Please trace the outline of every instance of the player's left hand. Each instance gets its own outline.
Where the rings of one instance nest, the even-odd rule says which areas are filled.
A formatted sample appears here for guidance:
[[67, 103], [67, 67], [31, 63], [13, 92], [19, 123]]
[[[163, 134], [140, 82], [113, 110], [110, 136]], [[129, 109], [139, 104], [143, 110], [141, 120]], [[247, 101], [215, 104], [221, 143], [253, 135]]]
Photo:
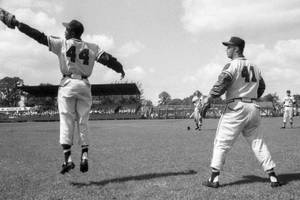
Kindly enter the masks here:
[[211, 106], [211, 103], [213, 98], [210, 96], [209, 96], [203, 100], [203, 106], [201, 107], [200, 114], [202, 118], [206, 118], [206, 114], [208, 110]]

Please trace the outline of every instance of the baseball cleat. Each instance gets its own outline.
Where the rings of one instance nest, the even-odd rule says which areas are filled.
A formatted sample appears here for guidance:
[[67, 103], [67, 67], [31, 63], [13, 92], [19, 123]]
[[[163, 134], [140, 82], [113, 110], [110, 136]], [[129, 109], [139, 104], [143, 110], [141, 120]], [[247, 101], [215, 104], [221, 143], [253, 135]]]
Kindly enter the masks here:
[[67, 163], [63, 163], [62, 168], [60, 172], [62, 174], [64, 174], [75, 168], [75, 164], [73, 162], [69, 162]]
[[281, 127], [281, 129], [285, 129], [287, 127], [282, 126], [284, 127]]
[[271, 182], [271, 187], [273, 188], [282, 186], [282, 184], [281, 183], [277, 181], [278, 182]]
[[81, 159], [80, 167], [80, 171], [83, 173], [87, 172], [88, 170], [88, 159]]
[[202, 182], [202, 185], [207, 186], [205, 187], [218, 188], [219, 186], [219, 182], [212, 182], [209, 180], [205, 180], [207, 181]]

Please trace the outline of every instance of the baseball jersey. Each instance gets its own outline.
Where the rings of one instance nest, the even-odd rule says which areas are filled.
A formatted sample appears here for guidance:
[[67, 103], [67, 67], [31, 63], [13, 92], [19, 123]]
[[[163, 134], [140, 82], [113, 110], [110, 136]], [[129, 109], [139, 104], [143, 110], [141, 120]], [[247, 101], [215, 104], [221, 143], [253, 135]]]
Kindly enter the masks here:
[[284, 101], [284, 106], [291, 107], [293, 107], [293, 105], [295, 102], [295, 100], [293, 96], [287, 96], [285, 97], [283, 103]]
[[60, 68], [62, 74], [65, 75], [75, 74], [88, 77], [91, 75], [95, 61], [101, 56], [104, 51], [96, 44], [90, 43], [80, 40], [74, 38], [66, 40], [67, 39], [62, 39], [57, 37], [49, 36], [48, 41], [49, 50], [57, 55], [59, 60]]
[[199, 108], [198, 109], [202, 106], [202, 97], [194, 96], [192, 99], [193, 105], [194, 103], [195, 108]]
[[241, 57], [234, 59], [228, 64], [224, 67], [223, 72], [224, 73], [225, 73], [231, 77], [231, 83], [228, 87], [226, 93], [226, 100], [243, 97], [246, 98], [257, 98], [257, 93], [259, 85], [259, 81], [261, 78], [261, 73], [259, 69], [253, 64], [249, 62], [246, 58], [242, 57]]

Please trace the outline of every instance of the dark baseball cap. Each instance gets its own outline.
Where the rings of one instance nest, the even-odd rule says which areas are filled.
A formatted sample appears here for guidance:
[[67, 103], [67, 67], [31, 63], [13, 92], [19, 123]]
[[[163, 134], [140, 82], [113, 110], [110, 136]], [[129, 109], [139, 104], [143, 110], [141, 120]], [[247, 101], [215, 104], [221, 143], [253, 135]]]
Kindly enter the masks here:
[[289, 90], [285, 91], [288, 93], [291, 93], [291, 91]]
[[82, 23], [76, 20], [71, 20], [69, 23], [65, 22], [61, 23], [64, 24], [62, 25], [69, 29], [80, 35], [84, 32], [84, 28]]
[[239, 47], [243, 49], [245, 46], [245, 41], [242, 39], [238, 37], [233, 36], [233, 38], [232, 36], [228, 42], [222, 42], [223, 45], [228, 46], [235, 46]]

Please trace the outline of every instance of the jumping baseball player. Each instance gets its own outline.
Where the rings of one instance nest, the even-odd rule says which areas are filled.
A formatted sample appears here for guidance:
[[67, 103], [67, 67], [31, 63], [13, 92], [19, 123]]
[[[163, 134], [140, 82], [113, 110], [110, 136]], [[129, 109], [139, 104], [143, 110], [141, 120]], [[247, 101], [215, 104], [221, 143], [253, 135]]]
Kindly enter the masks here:
[[285, 98], [284, 96], [283, 105], [284, 112], [283, 117], [283, 126], [280, 128], [286, 128], [287, 119], [288, 121], [289, 119], [290, 127], [293, 128], [293, 120], [294, 106], [296, 102], [293, 96], [291, 96], [291, 94], [290, 90], [287, 90], [286, 92], [287, 96]]
[[202, 95], [200, 91], [196, 91], [194, 94], [196, 95], [192, 98], [192, 102], [194, 106], [194, 110], [192, 114], [191, 113], [190, 118], [193, 118], [195, 123], [196, 128], [195, 129], [195, 130], [199, 130], [200, 132], [202, 125], [202, 116], [201, 118], [200, 112], [202, 104]]
[[88, 148], [89, 144], [88, 137], [88, 125], [89, 113], [92, 103], [91, 86], [88, 79], [92, 72], [94, 64], [96, 61], [108, 67], [121, 74], [122, 79], [125, 75], [123, 68], [123, 66], [111, 55], [107, 53], [100, 47], [96, 44], [86, 42], [81, 39], [81, 36], [84, 31], [83, 24], [76, 20], [73, 20], [68, 23], [62, 23], [65, 28], [65, 38], [61, 38], [52, 36], [48, 36], [24, 23], [20, 22], [11, 14], [4, 10], [0, 9], [0, 18], [9, 28], [13, 28], [17, 27], [20, 31], [40, 43], [48, 47], [50, 51], [58, 56], [59, 63], [62, 76], [58, 93], [58, 105], [60, 120], [60, 139], [59, 141], [63, 149], [64, 157], [64, 161], [60, 173], [64, 174], [74, 168], [75, 166], [71, 158], [71, 147], [73, 143], [74, 128], [77, 127], [79, 133], [80, 143], [82, 148], [80, 166], [80, 171], [84, 173], [88, 171]]
[[276, 187], [281, 185], [274, 171], [275, 164], [271, 157], [270, 153], [263, 139], [262, 134], [259, 128], [261, 121], [259, 107], [256, 103], [256, 99], [262, 96], [265, 89], [265, 84], [258, 67], [246, 59], [243, 54], [245, 44], [244, 40], [238, 37], [231, 37], [230, 41], [222, 43], [227, 47], [227, 55], [231, 60], [223, 69], [218, 78], [218, 80], [211, 89], [209, 96], [204, 102], [205, 105], [209, 105], [213, 98], [219, 97], [225, 93], [226, 99], [226, 107], [220, 119], [215, 136], [213, 153], [211, 163], [211, 167], [212, 171], [209, 179], [203, 183], [204, 186], [218, 188], [219, 186], [219, 176], [225, 162], [226, 154], [232, 147], [238, 136], [242, 134], [247, 141], [259, 163], [263, 169], [269, 176], [271, 184], [271, 187]]

